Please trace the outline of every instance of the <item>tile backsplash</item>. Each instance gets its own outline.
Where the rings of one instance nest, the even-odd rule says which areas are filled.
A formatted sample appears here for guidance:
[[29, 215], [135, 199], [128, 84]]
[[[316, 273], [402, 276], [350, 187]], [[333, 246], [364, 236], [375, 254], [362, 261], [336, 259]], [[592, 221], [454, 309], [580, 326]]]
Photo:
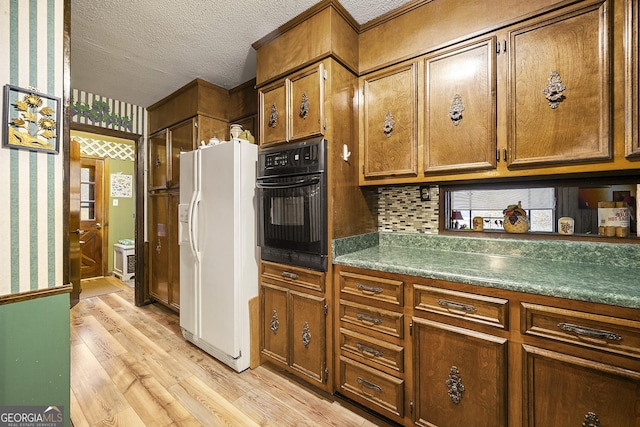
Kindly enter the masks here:
[[384, 186], [378, 187], [378, 232], [406, 232], [411, 233], [438, 234], [439, 196], [439, 186], [430, 186], [430, 201], [422, 201], [420, 195], [420, 185], [405, 185], [403, 186]]

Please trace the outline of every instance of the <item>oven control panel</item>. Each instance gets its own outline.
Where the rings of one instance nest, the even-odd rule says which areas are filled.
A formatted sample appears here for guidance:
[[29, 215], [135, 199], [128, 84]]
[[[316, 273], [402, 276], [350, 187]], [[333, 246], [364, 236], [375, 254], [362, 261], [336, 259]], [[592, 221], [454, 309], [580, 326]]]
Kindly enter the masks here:
[[284, 176], [320, 172], [324, 171], [325, 159], [325, 139], [317, 139], [275, 148], [263, 151], [259, 153], [258, 178], [269, 176]]

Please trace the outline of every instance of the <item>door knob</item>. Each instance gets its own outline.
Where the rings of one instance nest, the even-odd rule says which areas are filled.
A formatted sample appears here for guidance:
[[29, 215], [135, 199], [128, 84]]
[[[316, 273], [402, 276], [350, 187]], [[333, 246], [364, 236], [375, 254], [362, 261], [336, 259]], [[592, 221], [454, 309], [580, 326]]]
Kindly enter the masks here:
[[80, 235], [84, 233], [84, 230], [78, 229], [77, 230], [70, 232], [72, 233]]
[[101, 229], [101, 225], [100, 223], [96, 223], [95, 225], [96, 229]]

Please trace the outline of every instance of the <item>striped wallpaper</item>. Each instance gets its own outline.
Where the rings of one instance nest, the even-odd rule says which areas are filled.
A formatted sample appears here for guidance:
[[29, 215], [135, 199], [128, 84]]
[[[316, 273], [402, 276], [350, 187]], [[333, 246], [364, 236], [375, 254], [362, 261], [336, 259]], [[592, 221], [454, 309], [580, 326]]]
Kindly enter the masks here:
[[[0, 152], [0, 296], [62, 285], [63, 217], [63, 155], [12, 149], [1, 147]], [[34, 86], [41, 92], [63, 98], [63, 0], [2, 0], [0, 4], [0, 83], [23, 87]], [[62, 122], [58, 126], [62, 153]], [[4, 140], [6, 130], [3, 125], [0, 135]]]
[[146, 108], [97, 95], [76, 89], [72, 89], [70, 104], [71, 112], [71, 121], [77, 123], [90, 125], [137, 134], [144, 135], [146, 126]]

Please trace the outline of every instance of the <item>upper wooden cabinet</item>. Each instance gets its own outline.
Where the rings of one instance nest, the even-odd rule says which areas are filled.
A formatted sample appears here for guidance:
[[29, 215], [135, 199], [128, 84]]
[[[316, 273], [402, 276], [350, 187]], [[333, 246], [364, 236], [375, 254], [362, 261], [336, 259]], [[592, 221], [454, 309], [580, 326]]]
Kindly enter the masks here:
[[640, 63], [638, 52], [640, 39], [640, 33], [639, 29], [640, 21], [640, 8], [637, 1], [633, 0], [625, 0], [625, 32], [624, 34], [625, 46], [625, 131], [626, 153], [627, 157], [640, 157], [640, 126], [638, 116], [640, 112], [639, 88], [640, 86], [640, 75], [639, 71]]
[[[637, 169], [640, 146], [638, 139], [638, 7], [634, 1], [588, 0], [559, 3], [495, 25], [484, 34], [456, 38], [448, 44], [444, 43], [410, 61], [418, 69], [415, 92], [418, 96], [415, 108], [418, 132], [404, 137], [401, 144], [376, 145], [372, 136], [381, 133], [374, 114], [386, 113], [391, 102], [406, 102], [405, 87], [398, 83], [402, 74], [407, 74], [408, 61], [388, 66], [361, 77], [362, 95], [360, 106], [361, 185], [371, 185], [528, 177], [577, 173], [595, 173]], [[457, 26], [449, 18], [435, 27]], [[395, 112], [391, 111], [392, 124], [398, 123]]]
[[611, 159], [610, 122], [611, 103], [609, 50], [611, 44], [608, 2], [595, 2], [553, 17], [542, 16], [508, 32], [507, 115], [508, 166], [563, 164], [578, 161]]
[[425, 60], [426, 83], [425, 110], [425, 157], [424, 172], [431, 173], [440, 171], [488, 169], [496, 167], [496, 57], [495, 52], [496, 40], [494, 36], [487, 38], [428, 56]]
[[392, 176], [417, 176], [418, 123], [417, 110], [418, 93], [417, 80], [417, 63], [409, 63], [364, 77], [361, 81], [363, 98], [361, 119], [363, 172], [365, 178]]
[[261, 147], [323, 135], [326, 127], [324, 115], [324, 82], [326, 78], [325, 71], [323, 64], [319, 63], [265, 87], [259, 90], [260, 108], [261, 114], [260, 123]]

